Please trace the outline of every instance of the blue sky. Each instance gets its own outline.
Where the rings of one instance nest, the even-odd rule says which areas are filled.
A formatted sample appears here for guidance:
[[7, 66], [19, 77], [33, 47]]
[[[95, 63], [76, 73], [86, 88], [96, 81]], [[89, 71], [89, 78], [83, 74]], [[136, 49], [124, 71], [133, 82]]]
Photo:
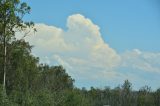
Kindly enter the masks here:
[[59, 27], [66, 28], [65, 24], [66, 22], [67, 17], [72, 14], [78, 13], [82, 14], [91, 19], [95, 23], [100, 26], [102, 35], [105, 41], [106, 41], [114, 48], [119, 52], [123, 51], [127, 49], [131, 49], [138, 48], [143, 50], [156, 51], [160, 51], [159, 45], [160, 33], [160, 1], [158, 0], [99, 0], [47, 0], [43, 1], [35, 0], [29, 1], [31, 0], [26, 0], [32, 8], [31, 16], [30, 14], [27, 18], [27, 20], [33, 20], [34, 22], [41, 23], [45, 23], [49, 25], [54, 25]]
[[[72, 15], [71, 19], [77, 19], [78, 16], [82, 19], [83, 21], [83, 18], [91, 20], [93, 24], [98, 26], [101, 29], [99, 30], [101, 37], [108, 46], [116, 52], [119, 57], [123, 59], [124, 64], [130, 63], [130, 65], [120, 66], [114, 70], [119, 70], [119, 72], [122, 76], [127, 73], [128, 77], [133, 76], [134, 77], [138, 77], [137, 79], [142, 77], [143, 83], [137, 82], [133, 79], [133, 84], [135, 84], [135, 88], [138, 88], [144, 84], [147, 84], [153, 86], [153, 88], [157, 88], [160, 83], [156, 82], [150, 83], [154, 80], [160, 80], [158, 77], [160, 71], [158, 72], [153, 71], [151, 72], [146, 72], [144, 68], [140, 68], [139, 64], [146, 65], [154, 70], [160, 70], [160, 61], [158, 60], [154, 62], [155, 64], [151, 63], [151, 59], [153, 62], [155, 58], [160, 59], [160, 46], [159, 48], [160, 42], [160, 0], [24, 0], [32, 7], [32, 11], [30, 15], [28, 15], [23, 19], [27, 20], [31, 20], [35, 22], [35, 23], [39, 23], [51, 26], [62, 29], [62, 30], [67, 32], [69, 28], [66, 25], [68, 17]], [[114, 81], [103, 82], [98, 80], [92, 81], [86, 79], [88, 78], [77, 78], [77, 82], [76, 85], [80, 87], [84, 86], [88, 87], [93, 85], [99, 87], [108, 86], [113, 86], [113, 87], [117, 84], [122, 83], [124, 79], [120, 77], [118, 80], [113, 78]], [[41, 53], [36, 49], [32, 51], [38, 56], [42, 57], [50, 58], [50, 56], [56, 53], [56, 59], [59, 54], [64, 61], [68, 55], [69, 57], [69, 51], [67, 55], [61, 52], [56, 52], [57, 49], [53, 50], [48, 53]], [[77, 77], [73, 71], [69, 71], [73, 77]], [[80, 17], [79, 15], [73, 16], [75, 14], [79, 14], [85, 17]], [[50, 62], [51, 66], [57, 63]], [[76, 54], [70, 53], [70, 54], [74, 55]], [[132, 59], [133, 61], [127, 60]], [[136, 55], [135, 59], [133, 57]], [[83, 57], [82, 55], [78, 57]], [[136, 64], [132, 66], [131, 64]], [[68, 62], [67, 60], [64, 62]], [[132, 71], [125, 71], [130, 70]], [[114, 84], [111, 83], [114, 82]]]

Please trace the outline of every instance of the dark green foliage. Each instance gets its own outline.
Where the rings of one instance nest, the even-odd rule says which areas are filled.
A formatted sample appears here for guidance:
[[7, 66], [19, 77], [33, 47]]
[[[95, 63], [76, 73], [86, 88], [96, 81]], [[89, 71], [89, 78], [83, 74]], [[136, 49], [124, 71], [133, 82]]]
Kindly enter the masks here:
[[9, 106], [10, 104], [7, 96], [1, 84], [0, 87], [0, 106]]
[[153, 95], [154, 95], [154, 104], [155, 106], [159, 106], [160, 104], [160, 88], [158, 89], [157, 90]]
[[141, 106], [147, 106], [145, 105], [150, 106], [154, 106], [154, 99], [152, 91], [151, 93], [151, 88], [147, 86], [142, 87], [139, 91], [138, 100], [138, 104], [136, 105]]
[[132, 91], [131, 83], [127, 80], [126, 79], [123, 85], [122, 86], [122, 90], [121, 95], [122, 99], [121, 97], [122, 101], [121, 99], [122, 103], [122, 106], [130, 106], [133, 104], [131, 102], [132, 98], [131, 89]]
[[[12, 42], [8, 47], [10, 51], [8, 54], [7, 72], [6, 79], [6, 91], [1, 87], [0, 91], [1, 95], [0, 93], [1, 104], [5, 104], [5, 106], [10, 103], [14, 106], [64, 106], [64, 104], [67, 106], [74, 105], [85, 106], [84, 103], [87, 106], [87, 99], [81, 94], [80, 90], [76, 90], [73, 85], [74, 81], [66, 72], [64, 68], [61, 66], [51, 66], [51, 67], [47, 65], [39, 64], [39, 59], [31, 55], [31, 49], [32, 47], [26, 42], [22, 40], [18, 40], [13, 42]], [[3, 76], [3, 72], [2, 74], [1, 73], [0, 76]]]
[[[104, 89], [100, 89], [91, 87], [91, 89], [87, 91], [85, 91], [86, 97], [87, 98], [89, 99], [89, 104], [91, 104], [91, 106], [101, 106], [105, 105], [114, 106], [160, 106], [160, 102], [159, 95], [160, 94], [159, 89], [155, 92], [151, 91], [151, 88], [147, 86], [142, 87], [139, 91], [133, 91], [132, 88], [131, 84], [127, 79], [121, 87], [119, 86], [113, 89], [111, 89], [108, 87], [107, 87]], [[82, 90], [83, 92], [83, 89]]]
[[[1, 52], [0, 54], [1, 58], [0, 60], [2, 60], [1, 64], [1, 75], [3, 72], [3, 77], [0, 78], [3, 78], [3, 86], [5, 90], [6, 88], [6, 86], [7, 80], [6, 80], [9, 68], [10, 68], [8, 63], [10, 62], [10, 52], [14, 51], [14, 50], [11, 45], [16, 41], [15, 34], [18, 31], [24, 31], [28, 28], [33, 28], [34, 24], [33, 22], [25, 22], [22, 20], [25, 14], [29, 14], [30, 10], [30, 7], [25, 3], [21, 3], [20, 0], [0, 0], [0, 46]], [[9, 49], [10, 47], [11, 49], [11, 50]], [[24, 37], [26, 36], [25, 34]]]
[[87, 96], [86, 98], [85, 96], [82, 92], [81, 90], [77, 89], [72, 89], [74, 90], [69, 90], [65, 91], [64, 100], [63, 104], [59, 105], [62, 106], [90, 106]]

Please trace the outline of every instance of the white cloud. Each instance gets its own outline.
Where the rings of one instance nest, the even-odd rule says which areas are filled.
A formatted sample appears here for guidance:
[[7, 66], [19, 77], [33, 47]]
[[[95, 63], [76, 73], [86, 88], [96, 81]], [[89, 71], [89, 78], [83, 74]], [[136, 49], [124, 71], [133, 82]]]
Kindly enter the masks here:
[[128, 67], [144, 71], [149, 72], [153, 72], [160, 73], [160, 53], [159, 53], [143, 52], [137, 49], [133, 49], [135, 50], [129, 51], [126, 52], [121, 55], [122, 59], [122, 66], [127, 67]]
[[64, 60], [58, 55], [53, 55], [53, 60], [57, 61], [58, 64], [61, 65], [66, 68], [70, 70], [71, 68], [72, 70], [72, 66]]
[[90, 66], [99, 68], [108, 69], [115, 67], [118, 63], [119, 63], [120, 59], [119, 55], [117, 55], [116, 51], [109, 47], [109, 45], [104, 42], [99, 31], [99, 27], [96, 25], [92, 23], [92, 21], [79, 14], [75, 15], [69, 16], [67, 23], [68, 30], [66, 31], [63, 30], [59, 28], [53, 27], [55, 26], [50, 26], [43, 24], [36, 24], [36, 27], [38, 31], [34, 36], [31, 36], [26, 39], [28, 41], [33, 45], [35, 46], [34, 50], [35, 49], [37, 53], [42, 52], [44, 56], [45, 55], [49, 53], [52, 53], [52, 55], [57, 55], [66, 61], [75, 65], [77, 65], [71, 61], [81, 61], [81, 64], [76, 64], [78, 65], [82, 65], [78, 67], [82, 67], [84, 66], [89, 68]]
[[51, 63], [50, 59], [46, 56], [42, 57], [41, 58], [42, 63], [46, 64], [50, 64]]
[[[34, 54], [35, 54], [41, 58], [41, 61], [45, 62], [51, 65], [58, 65], [56, 64], [62, 65], [66, 68], [68, 73], [74, 78], [80, 80], [85, 79], [96, 82], [98, 86], [97, 79], [105, 82], [104, 80], [112, 82], [113, 81], [118, 81], [127, 79], [125, 78], [136, 79], [140, 79], [142, 78], [137, 78], [136, 74], [128, 73], [127, 74], [119, 71], [118, 72], [119, 68], [125, 67], [129, 68], [136, 69], [148, 72], [153, 72], [160, 73], [160, 53], [149, 53], [143, 52], [137, 49], [120, 54], [117, 54], [115, 50], [108, 45], [101, 37], [100, 28], [96, 25], [89, 19], [79, 14], [75, 14], [68, 17], [67, 22], [67, 29], [66, 31], [60, 28], [54, 26], [50, 26], [43, 24], [36, 24], [35, 28], [36, 27], [38, 32], [34, 35], [27, 37], [26, 40], [30, 42], [30, 44], [35, 46], [33, 49]], [[129, 77], [132, 76], [132, 78]]]

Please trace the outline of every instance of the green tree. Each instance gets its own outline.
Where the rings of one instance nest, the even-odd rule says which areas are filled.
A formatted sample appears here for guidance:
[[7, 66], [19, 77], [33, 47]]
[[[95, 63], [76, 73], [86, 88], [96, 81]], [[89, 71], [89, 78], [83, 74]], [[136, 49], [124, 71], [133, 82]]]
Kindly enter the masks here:
[[139, 90], [137, 101], [139, 103], [136, 105], [141, 106], [154, 106], [154, 100], [152, 99], [154, 99], [152, 94], [151, 91], [151, 87], [145, 86], [143, 87]]
[[66, 90], [65, 93], [64, 100], [60, 106], [92, 106], [89, 102], [88, 98], [85, 97], [79, 89], [76, 89], [72, 90]]
[[0, 106], [9, 106], [10, 104], [6, 94], [1, 84], [0, 87]]
[[154, 94], [154, 98], [155, 106], [160, 106], [160, 88], [158, 89], [157, 90]]
[[34, 92], [36, 87], [35, 86], [36, 82], [37, 84], [38, 76], [39, 74], [37, 65], [38, 63], [38, 58], [35, 57], [31, 55], [31, 46], [26, 42], [22, 40], [13, 41], [8, 47], [10, 51], [10, 56], [8, 56], [8, 68], [7, 72], [10, 74], [7, 74], [6, 79], [6, 92], [11, 101], [16, 103], [19, 104], [27, 104], [27, 102], [29, 102], [32, 97], [31, 96], [32, 92]]
[[65, 89], [72, 89], [73, 87], [74, 80], [67, 74], [65, 69], [61, 66], [53, 66], [51, 67], [47, 66], [43, 66], [39, 68], [43, 71], [41, 71], [41, 75], [40, 82], [42, 86], [43, 84], [43, 87], [49, 89], [47, 90], [56, 91], [61, 91]]
[[124, 84], [122, 86], [122, 90], [121, 97], [122, 95], [121, 99], [122, 97], [121, 103], [122, 101], [122, 106], [131, 106], [131, 102], [132, 96], [131, 92], [132, 90], [132, 84], [127, 80], [125, 80]]
[[112, 90], [111, 91], [110, 99], [108, 104], [112, 106], [121, 106], [121, 97], [122, 99], [121, 95], [121, 91], [122, 91], [119, 85], [118, 87], [117, 87]]
[[7, 58], [7, 53], [8, 45], [11, 44], [12, 41], [15, 41], [15, 32], [18, 31], [23, 31], [28, 27], [33, 27], [33, 22], [25, 22], [22, 20], [24, 15], [30, 12], [30, 7], [25, 3], [21, 3], [20, 0], [1, 0], [0, 3], [0, 34], [0, 44], [3, 45], [0, 49], [4, 52], [2, 53], [3, 59], [3, 86], [5, 89], [6, 83], [7, 66], [8, 61]]

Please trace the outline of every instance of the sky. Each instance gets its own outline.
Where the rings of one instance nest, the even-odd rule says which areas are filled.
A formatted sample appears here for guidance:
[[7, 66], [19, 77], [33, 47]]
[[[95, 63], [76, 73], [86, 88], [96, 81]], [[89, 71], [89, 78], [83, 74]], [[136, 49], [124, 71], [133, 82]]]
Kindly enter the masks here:
[[40, 57], [40, 61], [43, 63], [46, 63], [50, 65], [63, 65], [66, 70], [75, 80], [75, 85], [78, 87], [84, 87], [88, 88], [92, 86], [102, 88], [105, 86], [110, 86], [113, 88], [123, 83], [126, 78], [133, 84], [133, 89], [138, 89], [144, 85], [148, 85], [155, 89], [160, 87], [160, 41], [160, 0], [22, 0], [29, 4], [32, 9], [31, 14], [24, 17], [24, 20], [29, 21], [34, 21], [37, 29], [37, 33], [33, 35], [26, 38], [34, 47], [32, 53], [36, 56]]

